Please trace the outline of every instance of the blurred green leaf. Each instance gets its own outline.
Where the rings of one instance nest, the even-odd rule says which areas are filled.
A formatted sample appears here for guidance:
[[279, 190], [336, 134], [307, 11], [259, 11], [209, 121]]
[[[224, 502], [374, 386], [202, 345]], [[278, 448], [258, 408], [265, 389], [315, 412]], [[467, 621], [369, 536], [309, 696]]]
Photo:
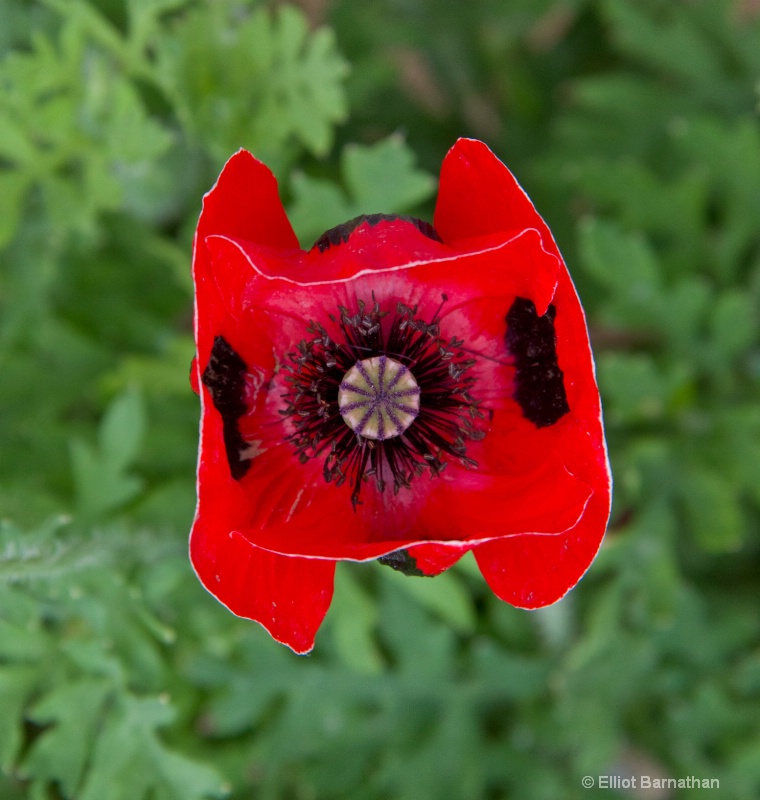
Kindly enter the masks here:
[[606, 0], [602, 6], [607, 20], [612, 26], [612, 33], [625, 51], [655, 69], [696, 80], [710, 80], [720, 72], [719, 63], [707, 36], [694, 24], [695, 20], [685, 15], [661, 13], [655, 17], [638, 8], [635, 4]]
[[76, 484], [78, 507], [81, 513], [87, 518], [99, 516], [115, 509], [134, 498], [143, 486], [142, 480], [126, 471], [132, 464], [140, 448], [144, 426], [144, 412], [139, 394], [133, 390], [129, 390], [112, 402], [99, 426], [99, 443], [96, 450], [80, 440], [71, 440], [72, 467]]
[[687, 403], [695, 395], [689, 368], [682, 365], [675, 366], [669, 373], [663, 373], [649, 356], [642, 354], [609, 353], [602, 356], [599, 361], [599, 371], [600, 385], [607, 401], [606, 408], [611, 422], [629, 424], [644, 421], [651, 421], [660, 419], [673, 411], [675, 406]]
[[448, 571], [433, 578], [424, 578], [408, 577], [390, 570], [383, 569], [382, 574], [387, 582], [396, 590], [405, 593], [421, 606], [443, 620], [461, 633], [473, 633], [475, 625], [475, 614], [470, 595], [459, 577], [455, 574]]
[[30, 184], [29, 178], [22, 173], [10, 172], [0, 172], [0, 249], [9, 243], [15, 234], [22, 214], [25, 196]]
[[760, 316], [755, 300], [742, 291], [736, 290], [723, 292], [718, 298], [711, 312], [710, 318], [711, 334], [711, 357], [725, 366], [738, 356], [744, 353], [756, 342], [760, 328]]
[[[4, 771], [8, 772], [14, 763], [23, 742], [23, 731], [17, 721], [22, 717], [22, 712], [35, 686], [38, 676], [35, 670], [31, 669], [27, 663], [23, 665], [0, 665], [0, 703], [3, 709], [3, 724], [0, 728], [0, 766]], [[6, 631], [0, 631], [1, 636]]]
[[586, 270], [614, 293], [616, 297], [640, 309], [649, 307], [662, 287], [659, 268], [655, 257], [647, 242], [641, 235], [625, 234], [619, 226], [602, 220], [590, 219], [583, 221], [579, 229], [581, 259]]
[[115, 470], [122, 470], [133, 462], [139, 449], [144, 432], [144, 411], [139, 393], [133, 389], [114, 399], [102, 420], [99, 430], [99, 448], [105, 462]]
[[719, 473], [707, 469], [694, 467], [686, 465], [681, 480], [681, 491], [686, 512], [697, 543], [707, 550], [716, 552], [737, 550], [742, 546], [746, 532], [746, 523], [736, 488]]
[[363, 673], [376, 674], [381, 671], [383, 663], [382, 658], [374, 638], [374, 628], [377, 617], [376, 606], [346, 566], [336, 571], [335, 592], [331, 608], [331, 616], [330, 620], [337, 652], [344, 664]]
[[199, 7], [177, 19], [172, 37], [162, 38], [158, 44], [158, 80], [175, 105], [183, 123], [210, 151], [219, 166], [238, 148], [246, 147], [266, 161], [294, 141], [318, 155], [324, 155], [331, 145], [334, 125], [345, 118], [346, 108], [342, 85], [348, 67], [337, 51], [332, 31], [324, 27], [310, 34], [304, 15], [292, 6], [280, 6], [274, 15], [261, 7], [247, 13], [227, 2]]
[[416, 168], [413, 154], [401, 137], [394, 135], [370, 147], [346, 146], [341, 155], [341, 172], [346, 188], [345, 194], [331, 181], [309, 177], [301, 173], [294, 175], [291, 182], [295, 198], [289, 217], [300, 238], [307, 246], [324, 231], [361, 214], [382, 213], [395, 213], [409, 211], [431, 196], [435, 188], [435, 180], [430, 174]]
[[47, 695], [33, 707], [28, 715], [29, 719], [39, 725], [53, 725], [52, 729], [36, 741], [24, 760], [24, 771], [38, 780], [54, 782], [58, 780], [66, 797], [75, 797], [81, 783], [100, 725], [104, 707], [110, 688], [106, 682], [94, 680], [84, 680], [62, 685]]
[[141, 800], [154, 797], [164, 800], [198, 800], [225, 795], [220, 776], [213, 768], [201, 765], [166, 748], [155, 732], [173, 719], [172, 707], [163, 698], [138, 698], [127, 695], [117, 709], [109, 715], [96, 743], [87, 777], [80, 794], [81, 800]]

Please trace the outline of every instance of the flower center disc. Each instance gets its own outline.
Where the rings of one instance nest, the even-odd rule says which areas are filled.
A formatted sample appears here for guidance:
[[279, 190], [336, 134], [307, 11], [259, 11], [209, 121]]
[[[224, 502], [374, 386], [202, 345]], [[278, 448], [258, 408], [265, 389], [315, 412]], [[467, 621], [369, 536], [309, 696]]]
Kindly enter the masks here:
[[412, 373], [401, 363], [383, 355], [359, 361], [345, 374], [339, 388], [338, 401], [340, 412], [345, 423], [360, 436], [371, 439], [382, 440], [400, 435], [410, 426], [418, 414], [420, 401], [420, 389]]

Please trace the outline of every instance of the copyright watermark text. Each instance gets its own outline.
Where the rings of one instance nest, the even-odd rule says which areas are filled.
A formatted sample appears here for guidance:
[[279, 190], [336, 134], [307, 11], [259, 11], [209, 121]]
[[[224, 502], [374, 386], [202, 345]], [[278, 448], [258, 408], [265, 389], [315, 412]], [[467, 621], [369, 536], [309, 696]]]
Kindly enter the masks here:
[[668, 778], [645, 775], [634, 776], [606, 775], [593, 776], [587, 775], [582, 778], [581, 783], [584, 788], [617, 789], [680, 789], [693, 788], [720, 789], [720, 781], [716, 778], [700, 778], [693, 776], [678, 778]]

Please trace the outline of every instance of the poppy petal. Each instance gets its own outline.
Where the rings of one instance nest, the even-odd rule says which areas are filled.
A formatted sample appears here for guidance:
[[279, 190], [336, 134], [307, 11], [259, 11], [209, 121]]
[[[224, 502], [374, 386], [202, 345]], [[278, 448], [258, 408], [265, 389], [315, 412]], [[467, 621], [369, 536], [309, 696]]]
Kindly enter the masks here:
[[257, 548], [240, 535], [219, 529], [214, 519], [207, 521], [205, 515], [195, 520], [190, 541], [190, 555], [195, 570], [206, 589], [235, 614], [259, 622], [273, 638], [300, 654], [309, 652], [313, 647], [316, 633], [329, 607], [332, 598], [335, 562], [295, 558], [279, 555]]
[[485, 144], [477, 140], [462, 138], [449, 150], [442, 164], [437, 202], [434, 217], [434, 226], [445, 242], [451, 244], [460, 240], [517, 230], [539, 229], [546, 248], [552, 250], [553, 239], [547, 227], [525, 192], [510, 171]]
[[414, 562], [416, 568], [426, 576], [430, 577], [440, 574], [452, 566], [472, 548], [465, 546], [457, 547], [448, 545], [434, 544], [424, 544], [406, 548], [407, 554]]
[[205, 240], [211, 233], [239, 237], [266, 246], [287, 249], [298, 248], [298, 242], [279, 199], [276, 180], [270, 170], [245, 150], [240, 150], [228, 160], [213, 188], [204, 197], [203, 206], [193, 242], [193, 278], [195, 286], [195, 328], [197, 355], [204, 364], [208, 361], [215, 331], [225, 315], [224, 304], [212, 274]]
[[[234, 531], [251, 515], [250, 500], [242, 484], [231, 476], [224, 440], [223, 418], [206, 410], [202, 418], [200, 451], [198, 471], [199, 499], [190, 539], [190, 555], [194, 568], [206, 589], [237, 615], [255, 620], [264, 626], [274, 638], [301, 654], [312, 649], [316, 632], [330, 604], [335, 562], [308, 560], [279, 555], [257, 548]], [[204, 384], [202, 397], [205, 406], [208, 401], [208, 389]]]
[[476, 560], [486, 581], [497, 596], [516, 607], [530, 609], [544, 607], [559, 600], [576, 585], [588, 569], [600, 547], [609, 515], [609, 503], [607, 497], [601, 495], [591, 499], [582, 518], [574, 528], [559, 536], [545, 536], [527, 535], [504, 538], [479, 545], [473, 549]]
[[[242, 356], [248, 371], [260, 373], [264, 399], [243, 424], [257, 446], [255, 462], [249, 474], [241, 474], [249, 515], [239, 520], [240, 531], [256, 545], [280, 553], [307, 557], [369, 559], [422, 540], [469, 541], [530, 531], [560, 533], [576, 523], [590, 495], [589, 485], [566, 469], [560, 458], [552, 458], [553, 446], [529, 448], [530, 467], [511, 444], [512, 459], [502, 476], [484, 458], [484, 473], [468, 473], [454, 464], [441, 480], [417, 482], [412, 492], [393, 497], [373, 496], [355, 512], [350, 503], [348, 488], [327, 487], [315, 462], [299, 465], [284, 443], [285, 429], [275, 410], [286, 387], [275, 373], [274, 352], [284, 354], [295, 347], [310, 317], [323, 320], [338, 302], [335, 282], [310, 283], [308, 292], [299, 291], [291, 280], [263, 275], [259, 270], [258, 251], [247, 244], [214, 235], [207, 240], [216, 283], [225, 299], [228, 313], [217, 329]], [[407, 297], [430, 304], [447, 289], [465, 300], [481, 302], [476, 293], [486, 288], [491, 318], [487, 324], [498, 330], [503, 359], [504, 311], [513, 300], [515, 291], [531, 293], [544, 306], [555, 290], [557, 259], [550, 255], [535, 260], [541, 252], [535, 232], [526, 232], [492, 250], [469, 255], [473, 269], [463, 268], [462, 259], [420, 263], [404, 270], [394, 269], [385, 274], [372, 273], [337, 283], [344, 297], [356, 298], [385, 295]], [[519, 412], [503, 413], [499, 408], [498, 422], [507, 426], [503, 437], [494, 435], [492, 442], [507, 441], [519, 418]], [[466, 301], [448, 316], [457, 321], [454, 331], [467, 335]], [[481, 336], [482, 344], [473, 339], [474, 349], [489, 347], [492, 338]], [[530, 265], [531, 269], [509, 270], [510, 263]], [[485, 392], [496, 390], [492, 374]], [[484, 310], [479, 306], [478, 326], [482, 326]], [[463, 492], [467, 502], [456, 502]], [[498, 303], [499, 292], [508, 294]], [[466, 277], [477, 272], [479, 280]]]
[[[611, 499], [611, 480], [603, 429], [601, 408], [584, 312], [563, 261], [552, 303], [555, 309], [556, 360], [565, 377], [566, 402], [573, 420], [572, 424], [560, 424], [542, 429], [539, 433], [553, 438], [555, 446], [563, 452], [568, 469], [592, 487], [593, 495], [580, 522], [573, 530], [556, 537], [516, 537], [478, 546], [474, 552], [486, 579], [498, 595], [509, 602], [524, 607], [536, 607], [556, 601], [575, 585], [591, 563], [600, 545], [609, 516]], [[443, 163], [434, 226], [448, 243], [529, 227], [540, 232], [543, 247], [562, 259], [550, 231], [513, 175], [484, 143], [461, 138], [448, 153]], [[512, 438], [515, 444], [527, 449], [535, 439], [527, 421], [521, 438]]]
[[549, 536], [558, 535], [575, 526], [584, 513], [591, 495], [589, 487], [568, 472], [553, 474], [554, 466], [549, 463], [547, 473], [495, 482], [479, 492], [469, 492], [456, 480], [447, 481], [442, 477], [429, 482], [434, 489], [424, 503], [417, 506], [412, 491], [403, 497], [389, 498], [386, 504], [368, 502], [369, 511], [364, 515], [361, 506], [354, 515], [349, 502], [337, 492], [328, 493], [311, 490], [311, 503], [305, 498], [297, 526], [288, 524], [295, 516], [270, 525], [240, 528], [240, 533], [257, 546], [274, 552], [312, 558], [370, 560], [402, 548], [429, 543], [466, 549], [481, 542], [531, 531]]
[[264, 246], [286, 249], [299, 249], [299, 243], [279, 198], [277, 182], [271, 171], [247, 151], [241, 149], [227, 161], [215, 185], [204, 197], [202, 210], [195, 238], [201, 243], [207, 235], [214, 233], [242, 239]]

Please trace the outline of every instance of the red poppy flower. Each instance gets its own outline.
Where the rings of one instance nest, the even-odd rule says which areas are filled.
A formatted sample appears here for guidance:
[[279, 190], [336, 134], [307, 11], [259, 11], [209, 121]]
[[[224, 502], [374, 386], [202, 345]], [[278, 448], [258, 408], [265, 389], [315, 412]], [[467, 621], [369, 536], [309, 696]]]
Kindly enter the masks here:
[[459, 140], [443, 162], [434, 226], [408, 217], [382, 214], [360, 217], [326, 232], [309, 251], [302, 251], [283, 210], [272, 173], [245, 150], [234, 154], [205, 198], [194, 244], [196, 358], [192, 377], [202, 405], [197, 508], [190, 541], [191, 560], [204, 586], [235, 614], [258, 621], [278, 640], [300, 653], [309, 651], [331, 600], [335, 561], [376, 559], [412, 575], [438, 575], [471, 549], [487, 582], [500, 598], [518, 607], [536, 608], [558, 601], [582, 577], [600, 546], [610, 511], [610, 481], [598, 393], [583, 311], [551, 233], [507, 168], [479, 141]]

